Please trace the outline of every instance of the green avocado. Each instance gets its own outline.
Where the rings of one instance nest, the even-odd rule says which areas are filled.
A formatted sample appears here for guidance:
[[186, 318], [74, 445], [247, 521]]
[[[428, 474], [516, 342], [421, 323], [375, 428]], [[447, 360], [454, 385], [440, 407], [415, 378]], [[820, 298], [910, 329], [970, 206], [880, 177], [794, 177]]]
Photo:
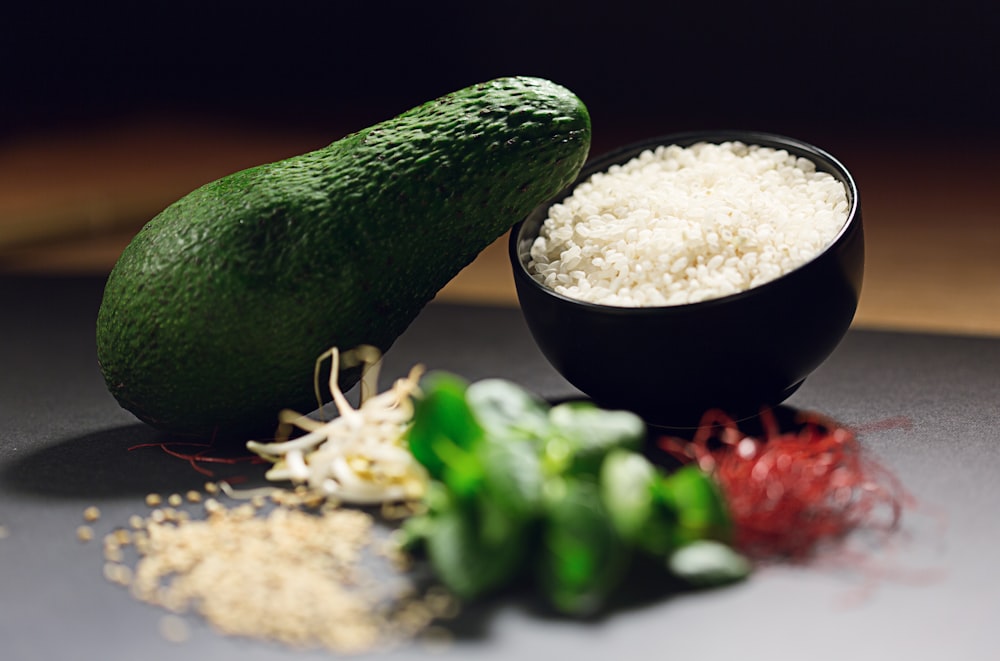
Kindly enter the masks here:
[[[332, 346], [345, 350], [368, 343], [386, 352], [430, 299], [483, 249], [542, 202], [554, 196], [574, 179], [588, 156], [591, 134], [589, 111], [576, 95], [553, 82], [528, 76], [497, 79], [459, 90], [306, 154], [240, 171], [198, 188], [162, 211], [142, 228], [121, 255], [107, 282], [97, 320], [97, 356], [108, 388], [121, 405], [149, 425], [180, 435], [218, 438], [274, 430], [281, 408], [314, 409], [313, 372], [317, 357]], [[358, 379], [356, 374], [343, 374], [340, 387], [347, 389]]]

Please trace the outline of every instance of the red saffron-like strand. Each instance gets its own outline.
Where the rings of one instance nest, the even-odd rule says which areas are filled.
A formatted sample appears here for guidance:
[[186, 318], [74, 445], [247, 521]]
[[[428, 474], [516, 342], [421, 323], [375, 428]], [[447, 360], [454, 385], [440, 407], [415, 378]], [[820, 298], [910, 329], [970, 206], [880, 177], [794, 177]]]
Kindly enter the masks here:
[[[748, 556], [758, 560], [785, 558], [796, 561], [810, 557], [825, 543], [835, 541], [860, 528], [890, 531], [898, 525], [906, 495], [896, 477], [863, 452], [854, 432], [815, 412], [799, 412], [792, 429], [782, 431], [773, 410], [763, 409], [759, 421], [763, 432], [756, 437], [744, 433], [730, 417], [720, 410], [706, 411], [691, 441], [665, 436], [659, 441], [660, 448], [683, 463], [693, 462], [714, 476], [728, 504], [734, 525], [734, 545]], [[906, 425], [893, 419], [892, 427]]]

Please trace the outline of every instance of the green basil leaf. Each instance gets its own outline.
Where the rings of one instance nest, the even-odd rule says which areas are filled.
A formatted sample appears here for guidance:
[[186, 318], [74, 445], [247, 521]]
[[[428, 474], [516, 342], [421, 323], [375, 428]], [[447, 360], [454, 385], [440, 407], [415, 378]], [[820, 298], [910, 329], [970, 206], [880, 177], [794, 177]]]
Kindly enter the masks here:
[[696, 540], [707, 539], [728, 540], [731, 534], [732, 523], [723, 495], [712, 478], [695, 466], [688, 465], [661, 479], [656, 492], [663, 504], [674, 510], [677, 521], [677, 545], [682, 546]]
[[[425, 466], [432, 477], [440, 479], [444, 474], [446, 466], [463, 454], [454, 450], [469, 450], [482, 438], [483, 432], [465, 399], [467, 383], [459, 377], [444, 372], [427, 375], [421, 382], [422, 395], [415, 399], [412, 422], [407, 432], [407, 439], [411, 452], [418, 461]], [[464, 471], [468, 466], [452, 466], [453, 470]]]
[[634, 542], [641, 534], [654, 514], [654, 499], [652, 486], [656, 476], [656, 470], [649, 461], [637, 453], [620, 450], [615, 450], [608, 454], [601, 467], [600, 478], [601, 495], [613, 526], [624, 539]]
[[622, 538], [642, 551], [661, 557], [673, 548], [675, 534], [675, 518], [673, 512], [664, 507], [657, 500], [654, 492], [660, 472], [640, 453], [622, 450], [613, 450], [605, 459], [600, 472], [601, 495], [612, 524]]
[[570, 472], [596, 474], [605, 456], [615, 448], [634, 450], [640, 449], [646, 434], [645, 423], [635, 414], [625, 411], [602, 410], [590, 402], [568, 402], [553, 407], [549, 412], [549, 419], [554, 428], [554, 433], [569, 443], [572, 460], [567, 468]]
[[541, 506], [544, 478], [541, 459], [533, 443], [517, 439], [505, 440], [489, 438], [478, 447], [478, 453], [484, 472], [484, 486], [487, 495], [495, 501], [497, 505], [516, 517], [527, 520], [538, 517]]
[[435, 513], [426, 535], [426, 547], [427, 556], [437, 578], [450, 590], [462, 599], [470, 600], [482, 596], [509, 584], [524, 567], [524, 554], [527, 547], [524, 528], [508, 518], [496, 508], [480, 509], [483, 501], [461, 502], [453, 499], [451, 507]]
[[480, 380], [470, 385], [466, 392], [466, 399], [474, 414], [487, 435], [499, 438], [522, 438], [539, 439], [545, 436], [549, 431], [548, 404], [536, 396], [511, 381], [493, 378]]
[[592, 615], [602, 608], [611, 592], [620, 584], [628, 563], [628, 549], [612, 525], [603, 505], [597, 485], [591, 480], [572, 478], [554, 477], [546, 487], [545, 518], [543, 524], [542, 541], [536, 568], [539, 584], [551, 605], [560, 612], [575, 615]]
[[701, 587], [709, 587], [727, 584], [743, 579], [751, 573], [751, 564], [746, 558], [728, 546], [720, 542], [711, 540], [699, 540], [678, 548], [669, 558], [668, 567], [673, 574], [693, 585]]

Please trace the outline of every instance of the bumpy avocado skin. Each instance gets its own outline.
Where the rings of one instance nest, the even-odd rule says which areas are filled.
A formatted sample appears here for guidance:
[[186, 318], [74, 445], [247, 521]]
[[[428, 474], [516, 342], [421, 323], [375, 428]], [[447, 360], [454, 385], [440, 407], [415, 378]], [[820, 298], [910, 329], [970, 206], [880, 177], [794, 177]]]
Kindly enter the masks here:
[[[345, 350], [366, 342], [386, 351], [432, 297], [485, 247], [535, 207], [570, 183], [585, 162], [590, 146], [590, 118], [584, 105], [571, 91], [543, 79], [519, 77], [494, 80], [455, 92], [307, 154], [241, 171], [203, 186], [163, 210], [134, 237], [109, 276], [97, 321], [97, 355], [108, 388], [123, 407], [150, 425], [179, 435], [229, 437], [273, 431], [280, 408], [308, 410], [314, 407], [313, 372], [316, 357], [333, 345]], [[340, 384], [346, 389], [357, 379], [348, 375]]]

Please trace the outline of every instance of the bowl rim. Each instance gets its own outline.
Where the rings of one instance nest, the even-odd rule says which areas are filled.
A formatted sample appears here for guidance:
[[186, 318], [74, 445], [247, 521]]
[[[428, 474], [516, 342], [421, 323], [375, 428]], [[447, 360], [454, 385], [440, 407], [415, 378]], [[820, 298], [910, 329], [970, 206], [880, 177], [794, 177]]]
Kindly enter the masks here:
[[[625, 144], [588, 160], [573, 181], [558, 193], [539, 205], [513, 226], [508, 243], [508, 253], [517, 279], [528, 282], [533, 288], [566, 304], [590, 308], [603, 313], [637, 316], [704, 309], [759, 295], [760, 291], [776, 287], [796, 272], [809, 267], [845, 240], [845, 236], [854, 229], [860, 218], [860, 200], [856, 181], [851, 173], [841, 161], [825, 150], [805, 141], [776, 133], [754, 130], [721, 129], [717, 130], [693, 130], [654, 136]], [[782, 149], [813, 161], [817, 168], [834, 176], [846, 187], [849, 206], [846, 220], [832, 240], [807, 262], [776, 278], [757, 286], [727, 295], [689, 303], [653, 306], [618, 306], [592, 302], [566, 296], [542, 284], [529, 272], [520, 247], [526, 240], [521, 237], [525, 223], [536, 215], [546, 212], [550, 207], [566, 198], [574, 188], [595, 174], [606, 170], [613, 165], [624, 163], [648, 149], [673, 145], [690, 146], [700, 142], [715, 144], [736, 141], [746, 144]]]

